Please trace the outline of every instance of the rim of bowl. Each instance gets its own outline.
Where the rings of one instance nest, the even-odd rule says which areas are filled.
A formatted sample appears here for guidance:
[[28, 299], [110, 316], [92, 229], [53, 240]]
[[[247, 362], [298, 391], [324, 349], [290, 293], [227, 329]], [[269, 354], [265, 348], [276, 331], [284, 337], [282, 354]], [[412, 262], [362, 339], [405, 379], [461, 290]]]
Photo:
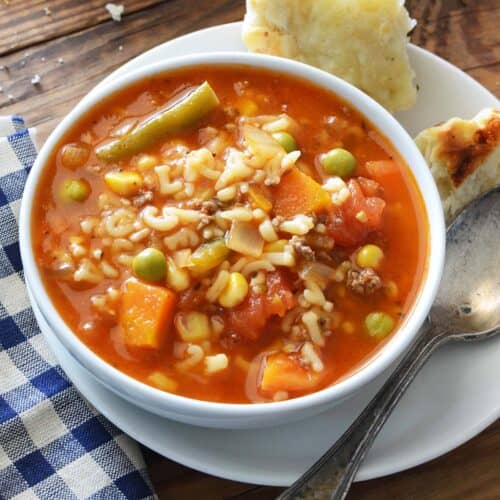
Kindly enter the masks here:
[[[144, 402], [151, 407], [175, 413], [211, 418], [220, 416], [236, 418], [288, 413], [307, 408], [331, 405], [353, 394], [388, 368], [410, 345], [426, 318], [437, 292], [444, 264], [445, 246], [445, 223], [438, 191], [425, 161], [411, 137], [388, 111], [367, 95], [344, 80], [321, 70], [297, 61], [267, 55], [239, 52], [213, 52], [177, 57], [147, 65], [95, 88], [83, 98], [52, 132], [40, 151], [28, 177], [22, 198], [19, 223], [21, 256], [24, 270], [40, 309], [66, 349], [104, 383], [120, 393], [126, 388], [129, 396]], [[304, 79], [337, 95], [369, 120], [390, 142], [410, 168], [422, 197], [427, 214], [429, 239], [425, 274], [410, 312], [405, 321], [384, 345], [351, 373], [329, 386], [318, 391], [285, 401], [269, 403], [223, 403], [199, 400], [162, 391], [146, 384], [116, 369], [86, 346], [61, 318], [46, 292], [32, 251], [31, 224], [32, 203], [38, 181], [50, 154], [65, 132], [100, 100], [146, 77], [188, 67], [211, 66], [244, 66], [264, 69]]]

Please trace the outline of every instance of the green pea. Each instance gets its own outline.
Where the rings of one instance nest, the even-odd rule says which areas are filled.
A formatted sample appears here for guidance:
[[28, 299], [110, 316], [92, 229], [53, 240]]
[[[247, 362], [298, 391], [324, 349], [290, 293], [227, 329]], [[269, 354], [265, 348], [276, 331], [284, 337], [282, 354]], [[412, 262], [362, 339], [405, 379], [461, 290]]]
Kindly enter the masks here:
[[294, 137], [290, 134], [286, 132], [277, 132], [272, 134], [272, 137], [284, 148], [287, 153], [289, 153], [298, 149], [296, 141]]
[[356, 166], [356, 159], [350, 152], [342, 148], [335, 148], [321, 156], [321, 165], [327, 174], [342, 177], [350, 176], [354, 171]]
[[90, 186], [86, 180], [82, 179], [67, 179], [62, 184], [60, 193], [63, 200], [68, 201], [82, 202], [86, 200], [90, 194], [91, 190]]
[[365, 319], [365, 327], [367, 328], [369, 335], [378, 338], [382, 338], [389, 334], [394, 328], [394, 321], [391, 316], [385, 313], [381, 312], [374, 312], [367, 315]]
[[160, 250], [153, 248], [146, 248], [134, 257], [132, 264], [133, 270], [137, 277], [146, 280], [159, 282], [165, 279], [167, 271], [167, 264], [165, 256]]

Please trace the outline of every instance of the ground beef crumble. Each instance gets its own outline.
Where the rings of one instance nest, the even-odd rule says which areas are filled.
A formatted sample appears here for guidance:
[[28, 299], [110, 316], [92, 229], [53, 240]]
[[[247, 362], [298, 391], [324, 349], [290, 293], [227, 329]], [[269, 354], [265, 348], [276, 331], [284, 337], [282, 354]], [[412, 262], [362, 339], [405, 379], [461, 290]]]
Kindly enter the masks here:
[[305, 240], [307, 244], [315, 249], [320, 250], [324, 250], [329, 251], [333, 250], [334, 246], [334, 239], [331, 237], [326, 235], [313, 233], [306, 234]]
[[216, 213], [219, 208], [219, 204], [214, 200], [206, 200], [208, 201], [203, 201], [201, 204], [201, 212], [206, 215], [212, 215]]
[[307, 245], [304, 239], [295, 236], [289, 241], [297, 254], [305, 259], [305, 260], [312, 261], [316, 260], [315, 251], [308, 245]]
[[222, 204], [216, 199], [214, 199], [203, 201], [195, 199], [194, 200], [190, 200], [184, 203], [184, 207], [189, 209], [196, 210], [200, 211], [203, 215], [197, 228], [200, 229], [204, 227], [210, 223], [213, 217], [212, 216], [221, 208]]
[[348, 269], [346, 284], [349, 289], [360, 295], [370, 295], [382, 287], [382, 280], [378, 274], [371, 268], [361, 269], [362, 270], [354, 269]]
[[154, 195], [152, 191], [146, 191], [139, 194], [132, 199], [132, 203], [134, 207], [140, 208], [149, 203], [153, 201], [154, 197]]

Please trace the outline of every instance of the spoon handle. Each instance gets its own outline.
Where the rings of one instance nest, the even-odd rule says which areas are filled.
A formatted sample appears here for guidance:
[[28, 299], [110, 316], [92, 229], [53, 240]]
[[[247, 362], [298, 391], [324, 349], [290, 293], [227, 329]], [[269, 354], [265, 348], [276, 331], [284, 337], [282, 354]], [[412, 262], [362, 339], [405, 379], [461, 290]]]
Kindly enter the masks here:
[[447, 339], [441, 332], [437, 332], [435, 327], [426, 322], [419, 334], [415, 342], [386, 382], [364, 410], [335, 444], [301, 477], [279, 496], [277, 500], [290, 500], [294, 499], [309, 500], [343, 500], [346, 496], [353, 479], [370, 447], [394, 408], [420, 369], [434, 350]]

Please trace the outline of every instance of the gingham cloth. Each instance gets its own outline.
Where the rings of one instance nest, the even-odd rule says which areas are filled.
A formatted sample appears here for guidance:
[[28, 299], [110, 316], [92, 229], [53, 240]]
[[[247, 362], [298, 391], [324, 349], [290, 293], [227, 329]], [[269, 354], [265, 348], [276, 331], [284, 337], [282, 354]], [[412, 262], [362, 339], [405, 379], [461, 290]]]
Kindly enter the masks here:
[[145, 465], [137, 444], [109, 422], [84, 400], [57, 365], [38, 327], [27, 298], [18, 244], [18, 218], [20, 202], [28, 172], [36, 157], [35, 131], [26, 129], [22, 117], [0, 117], [0, 499], [42, 499], [59, 500], [88, 498], [95, 499], [130, 499], [155, 498], [151, 485], [145, 471]]

